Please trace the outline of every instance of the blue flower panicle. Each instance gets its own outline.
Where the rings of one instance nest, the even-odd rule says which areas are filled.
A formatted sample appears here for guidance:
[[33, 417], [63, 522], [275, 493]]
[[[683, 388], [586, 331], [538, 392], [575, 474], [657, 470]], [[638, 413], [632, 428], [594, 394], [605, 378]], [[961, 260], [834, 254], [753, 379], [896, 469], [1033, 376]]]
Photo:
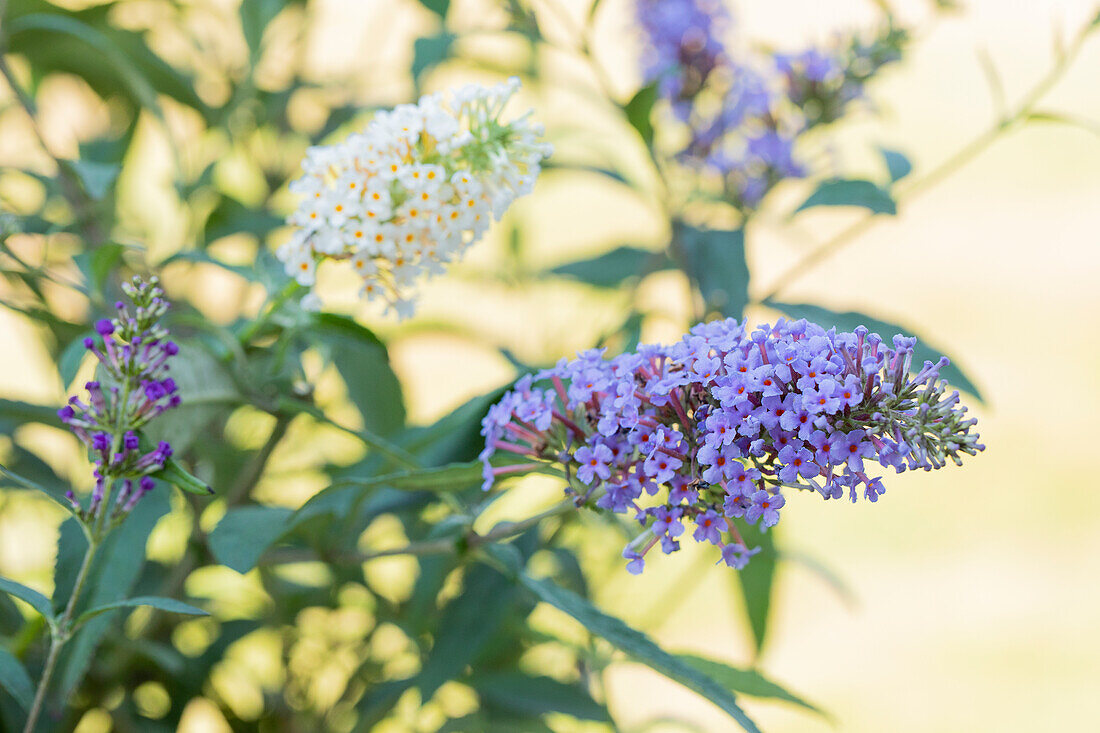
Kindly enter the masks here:
[[494, 467], [490, 459], [499, 451], [520, 455], [537, 464], [560, 464], [579, 503], [594, 499], [597, 507], [632, 515], [645, 530], [623, 551], [631, 572], [641, 572], [645, 553], [659, 543], [666, 554], [679, 549], [687, 521], [695, 524], [694, 540], [720, 546], [722, 559], [731, 567], [742, 568], [755, 551], [745, 546], [737, 522], [755, 525], [764, 530], [776, 524], [785, 505], [784, 489], [813, 491], [828, 499], [863, 497], [874, 503], [885, 490], [881, 477], [871, 475], [873, 463], [900, 472], [911, 469], [933, 470], [985, 449], [956, 393], [939, 376], [948, 359], [913, 365], [916, 339], [897, 336], [888, 344], [864, 327], [842, 334], [802, 320], [763, 325], [750, 332], [733, 318], [699, 325], [673, 346], [642, 346], [636, 351], [605, 360], [602, 349], [587, 351], [546, 371], [522, 378], [483, 419], [485, 490], [500, 476], [530, 468], [532, 463]]
[[719, 0], [636, 0], [636, 18], [643, 37], [642, 69], [645, 82], [654, 84], [659, 98], [669, 106], [675, 118], [687, 127], [686, 142], [675, 157], [680, 163], [705, 175], [721, 178], [724, 197], [745, 213], [756, 209], [770, 190], [784, 179], [805, 177], [813, 171], [795, 152], [797, 142], [810, 131], [843, 118], [853, 102], [863, 98], [865, 85], [886, 65], [898, 60], [909, 35], [890, 20], [874, 34], [839, 36], [830, 44], [793, 53], [751, 54], [725, 43], [733, 23], [727, 6]]
[[[90, 449], [96, 482], [88, 507], [82, 507], [71, 490], [66, 494], [74, 511], [84, 521], [101, 528], [107, 520], [118, 521], [133, 509], [142, 496], [153, 489], [155, 483], [149, 475], [163, 469], [172, 452], [170, 443], [163, 441], [151, 449], [142, 449], [138, 430], [165, 411], [181, 404], [177, 384], [168, 374], [170, 359], [180, 351], [160, 322], [169, 307], [156, 276], [146, 280], [136, 277], [122, 286], [132, 306], [119, 302], [115, 303], [116, 317], [95, 322], [96, 337], [85, 338], [84, 345], [98, 360], [100, 380], [86, 382], [86, 401], [74, 395], [58, 413], [59, 418]], [[111, 496], [116, 483], [121, 485], [116, 495]]]

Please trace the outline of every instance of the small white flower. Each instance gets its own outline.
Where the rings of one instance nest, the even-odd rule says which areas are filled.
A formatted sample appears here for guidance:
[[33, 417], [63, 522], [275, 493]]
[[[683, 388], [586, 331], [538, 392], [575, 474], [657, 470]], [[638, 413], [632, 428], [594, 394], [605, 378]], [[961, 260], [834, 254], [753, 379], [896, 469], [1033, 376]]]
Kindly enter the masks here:
[[552, 150], [538, 141], [543, 128], [528, 121], [529, 113], [506, 124], [499, 119], [504, 107], [520, 86], [517, 79], [490, 87], [472, 85], [453, 91], [449, 102], [439, 93], [376, 115], [364, 130], [335, 145], [310, 147], [302, 164], [303, 176], [290, 185], [290, 190], [303, 198], [287, 221], [297, 228], [290, 241], [276, 252], [289, 274], [304, 285], [313, 286], [318, 258], [348, 261], [364, 281], [362, 296], [383, 299], [401, 318], [413, 312], [416, 281], [443, 272], [443, 264], [456, 259], [485, 233], [494, 217], [499, 219], [517, 197], [531, 191], [541, 162]]

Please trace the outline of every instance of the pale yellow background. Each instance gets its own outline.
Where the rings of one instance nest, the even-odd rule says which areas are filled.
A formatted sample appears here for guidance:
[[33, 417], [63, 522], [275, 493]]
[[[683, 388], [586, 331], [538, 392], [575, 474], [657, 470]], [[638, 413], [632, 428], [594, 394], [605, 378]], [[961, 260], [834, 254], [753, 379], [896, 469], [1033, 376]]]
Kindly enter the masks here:
[[[963, 468], [892, 477], [879, 504], [823, 503], [809, 496], [792, 497], [780, 528], [786, 549], [817, 557], [843, 578], [857, 598], [850, 606], [806, 568], [788, 564], [779, 580], [778, 611], [762, 669], [835, 714], [838, 729], [855, 733], [1094, 731], [1100, 728], [1100, 500], [1096, 485], [1100, 404], [1100, 137], [1080, 129], [1038, 124], [1007, 136], [963, 170], [784, 292], [784, 297], [867, 311], [909, 326], [957, 358], [984, 391], [989, 403], [976, 411], [988, 450]], [[880, 175], [866, 149], [879, 142], [909, 151], [919, 176], [991, 123], [994, 105], [976, 53], [984, 48], [1000, 71], [1010, 104], [1052, 64], [1052, 39], [1059, 28], [1068, 35], [1097, 10], [1090, 0], [969, 0], [965, 12], [932, 21], [924, 2], [896, 3], [921, 29], [911, 55], [872, 88], [882, 116], [845, 128], [837, 148], [848, 169]], [[428, 288], [421, 323], [404, 331], [375, 318], [374, 324], [395, 338], [393, 351], [416, 420], [425, 421], [509, 377], [508, 366], [494, 351], [433, 333], [429, 323], [454, 311], [464, 315], [471, 331], [489, 336], [529, 359], [549, 359], [580, 347], [614, 322], [616, 303], [571, 286], [511, 289], [474, 284], [472, 273], [491, 268], [502, 250], [500, 239], [482, 244], [467, 266]], [[744, 621], [734, 613], [727, 570], [710, 567], [705, 558], [686, 552], [650, 563], [642, 580], [619, 574], [598, 596], [604, 608], [644, 627], [669, 647], [749, 663]], [[660, 244], [659, 220], [644, 205], [598, 183], [565, 184], [547, 180], [521, 208], [532, 223], [533, 264], [550, 265], [625, 241]], [[319, 3], [312, 58], [318, 73], [339, 73], [378, 54], [405, 63], [408, 38], [429, 22], [410, 2]], [[873, 17], [870, 1], [761, 0], [738, 3], [738, 17], [753, 36], [790, 49]], [[663, 678], [624, 663], [612, 671], [609, 702], [624, 727], [658, 714], [676, 714], [714, 732], [734, 729], [712, 705]], [[0, 571], [48, 589], [56, 515], [35, 505], [12, 502], [0, 513]], [[0, 311], [0, 396], [54, 402], [63, 394], [42, 354], [26, 347], [26, 327]], [[807, 247], [845, 224], [846, 214], [811, 214], [796, 227], [767, 225], [752, 233], [749, 254], [757, 288], [769, 282]], [[1042, 107], [1100, 120], [1100, 38], [1098, 33]], [[606, 1], [595, 43], [622, 96], [636, 84], [625, 0]], [[546, 120], [604, 130], [600, 144], [615, 150], [617, 132], [565, 91], [530, 99]], [[646, 283], [645, 302], [670, 314], [649, 324], [651, 338], [672, 338], [683, 310], [683, 285], [671, 278]], [[769, 733], [831, 730], [828, 724], [785, 706], [748, 702], [746, 707]], [[379, 73], [363, 92], [363, 101], [398, 100], [408, 89]], [[592, 83], [582, 67], [561, 63], [559, 82]], [[207, 277], [215, 299], [238, 287]], [[459, 17], [465, 27], [477, 24], [476, 8]], [[463, 74], [441, 71], [433, 88]], [[547, 33], [560, 28], [547, 16]]]

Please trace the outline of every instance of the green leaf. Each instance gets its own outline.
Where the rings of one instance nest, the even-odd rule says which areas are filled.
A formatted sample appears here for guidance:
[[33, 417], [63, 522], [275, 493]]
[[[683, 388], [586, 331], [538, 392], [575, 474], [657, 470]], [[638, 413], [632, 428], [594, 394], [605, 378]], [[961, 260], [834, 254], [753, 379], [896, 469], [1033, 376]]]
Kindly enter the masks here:
[[57, 409], [54, 407], [4, 399], [0, 399], [0, 417], [16, 425], [29, 422], [43, 424], [55, 427], [64, 427], [57, 415]]
[[239, 14], [242, 30], [253, 66], [260, 55], [263, 35], [268, 25], [281, 11], [285, 5], [284, 0], [242, 0], [239, 9]]
[[744, 230], [702, 230], [679, 223], [674, 226], [675, 244], [683, 254], [689, 276], [702, 294], [708, 310], [716, 310], [725, 316], [740, 319], [749, 301], [748, 289], [750, 275], [745, 256]]
[[473, 662], [482, 648], [496, 632], [515, 599], [515, 584], [495, 569], [480, 564], [472, 567], [467, 573], [463, 592], [449, 602], [439, 615], [439, 621], [432, 648], [416, 680], [424, 701], [428, 701], [442, 684], [461, 675], [466, 667]]
[[882, 147], [879, 149], [886, 165], [890, 177], [891, 183], [895, 183], [908, 175], [912, 172], [912, 164], [906, 155], [898, 151]]
[[650, 84], [643, 87], [625, 104], [623, 108], [627, 121], [639, 134], [647, 147], [653, 146], [654, 130], [651, 120], [652, 111], [657, 98], [656, 84]]
[[678, 654], [677, 656], [689, 665], [733, 691], [752, 697], [772, 699], [776, 699], [792, 703], [819, 714], [826, 715], [822, 710], [791, 693], [781, 686], [766, 678], [757, 671], [748, 669], [740, 669], [718, 661], [692, 654]]
[[122, 260], [123, 253], [126, 251], [127, 247], [121, 244], [110, 242], [97, 247], [90, 255], [90, 285], [97, 291], [101, 292], [110, 274]]
[[141, 596], [121, 600], [98, 606], [82, 613], [74, 622], [74, 628], [78, 628], [90, 620], [110, 611], [122, 608], [133, 608], [146, 606], [173, 613], [185, 615], [202, 616], [210, 615], [205, 611], [186, 603], [171, 598], [151, 596]]
[[893, 215], [897, 213], [896, 204], [889, 192], [872, 182], [865, 180], [829, 180], [821, 183], [805, 202], [796, 209], [796, 213], [812, 207], [821, 206], [852, 206], [865, 208], [875, 213], [883, 213]]
[[250, 506], [230, 509], [210, 534], [208, 542], [216, 560], [242, 574], [250, 571], [257, 563], [264, 552], [290, 529], [289, 518], [295, 513], [288, 508], [268, 506]]
[[11, 654], [0, 646], [0, 687], [6, 690], [25, 710], [29, 710], [33, 702], [34, 692], [33, 685], [22, 664]]
[[[766, 304], [796, 319], [801, 318], [817, 323], [825, 328], [836, 327], [838, 331], [851, 331], [858, 326], [862, 325], [882, 336], [888, 344], [895, 334], [912, 334], [912, 331], [901, 326], [875, 318], [859, 312], [847, 311], [833, 311], [823, 307], [807, 304], [795, 304], [768, 300]], [[982, 393], [960, 368], [952, 362], [940, 370], [941, 376], [957, 388], [970, 393], [980, 401], [984, 401]], [[918, 342], [914, 351], [913, 366], [918, 369], [926, 361], [936, 362], [944, 355], [941, 351], [930, 345], [922, 338], [918, 337]]]
[[519, 713], [538, 715], [557, 712], [566, 714], [578, 719], [610, 722], [611, 718], [606, 708], [595, 700], [582, 684], [569, 684], [544, 676], [533, 676], [514, 671], [477, 674], [467, 681], [477, 692], [483, 701], [491, 702], [494, 706]]
[[207, 245], [224, 237], [240, 233], [245, 233], [258, 237], [262, 242], [268, 233], [284, 224], [282, 219], [263, 208], [246, 206], [234, 198], [224, 195], [205, 221], [203, 239]]
[[367, 733], [386, 716], [406, 691], [414, 685], [415, 678], [389, 681], [369, 687], [356, 706], [358, 718], [354, 733]]
[[753, 638], [756, 656], [761, 656], [766, 643], [778, 561], [778, 557], [772, 533], [760, 531], [757, 525], [745, 525], [741, 527], [741, 533], [747, 547], [760, 547], [760, 551], [744, 569], [730, 574], [731, 580], [739, 586]]
[[212, 495], [216, 493], [213, 488], [184, 469], [175, 459], [169, 458], [164, 468], [151, 474], [152, 477], [168, 482], [184, 492], [204, 496]]
[[208, 252], [201, 250], [187, 250], [171, 255], [155, 267], [159, 270], [177, 261], [183, 261], [213, 265], [235, 274], [251, 282], [259, 282], [259, 274], [254, 268], [240, 265], [233, 265], [211, 256]]
[[140, 33], [112, 27], [109, 18], [113, 3], [106, 3], [76, 11], [68, 11], [41, 0], [11, 0], [5, 19], [9, 51], [25, 56], [37, 74], [64, 72], [80, 76], [100, 96], [106, 99], [116, 95], [128, 98], [133, 105], [149, 107], [158, 113], [154, 93], [164, 94], [209, 116], [209, 110], [195, 92], [192, 80], [151, 51]]
[[410, 71], [415, 84], [419, 87], [420, 80], [424, 73], [449, 58], [452, 46], [456, 39], [455, 35], [447, 32], [443, 32], [434, 36], [417, 38], [414, 42], [414, 56]]
[[594, 258], [562, 264], [549, 272], [554, 274], [573, 278], [594, 286], [609, 288], [617, 287], [626, 280], [637, 277], [649, 272], [670, 268], [674, 265], [664, 252], [654, 252], [628, 246], [622, 246]]
[[0, 590], [26, 602], [44, 617], [52, 622], [55, 618], [52, 605], [48, 598], [37, 591], [10, 579], [0, 577]]
[[[214, 489], [200, 479], [194, 476], [181, 466], [175, 459], [170, 457], [166, 462], [164, 468], [150, 474], [153, 478], [162, 480], [175, 486], [185, 492], [205, 496], [215, 494]], [[147, 453], [155, 448], [154, 441], [139, 430], [139, 448], [143, 453]]]
[[142, 430], [153, 443], [163, 440], [170, 442], [176, 454], [186, 453], [196, 436], [217, 418], [242, 402], [242, 397], [226, 365], [194, 340], [179, 341], [179, 352], [175, 363], [185, 364], [187, 368], [172, 372], [178, 386], [181, 402], [179, 406], [164, 413], [148, 423]]
[[370, 431], [385, 436], [399, 432], [405, 426], [405, 409], [401, 386], [391, 366], [386, 346], [369, 330], [348, 317], [329, 313], [315, 314], [310, 337], [324, 345], [347, 387], [349, 396], [362, 415], [365, 427]]
[[550, 160], [545, 162], [542, 166], [543, 175], [549, 172], [557, 171], [566, 172], [580, 172], [597, 174], [628, 186], [632, 185], [622, 174], [612, 169], [600, 166], [576, 163], [565, 163], [554, 160]]
[[121, 166], [111, 163], [103, 163], [87, 160], [72, 160], [63, 163], [75, 172], [88, 195], [95, 200], [102, 200], [109, 192], [121, 170]]
[[0, 476], [8, 481], [0, 481], [0, 486], [10, 483], [20, 488], [41, 492], [67, 511], [72, 512], [72, 507], [65, 495], [66, 489], [62, 487], [60, 480], [48, 465], [36, 456], [18, 445], [14, 445], [12, 450], [16, 459], [13, 463], [13, 467], [25, 472], [27, 468], [36, 469], [46, 483], [32, 479], [5, 466], [0, 464]]
[[85, 347], [83, 341], [86, 336], [90, 336], [92, 332], [88, 332], [71, 341], [58, 357], [57, 367], [63, 388], [67, 389], [71, 386], [88, 351]]
[[[538, 580], [521, 571], [518, 576], [520, 583], [543, 601], [555, 607], [577, 620], [590, 632], [604, 639], [634, 659], [705, 697], [731, 716], [742, 728], [751, 733], [759, 733], [759, 729], [737, 704], [736, 696], [722, 685], [677, 657], [662, 649], [645, 634], [628, 626], [621, 620], [603, 613], [587, 600], [570, 591], [545, 580]], [[499, 559], [504, 555], [499, 548], [491, 548], [491, 553]]]
[[422, 5], [429, 10], [438, 15], [441, 20], [445, 18], [449, 8], [450, 0], [418, 0]]

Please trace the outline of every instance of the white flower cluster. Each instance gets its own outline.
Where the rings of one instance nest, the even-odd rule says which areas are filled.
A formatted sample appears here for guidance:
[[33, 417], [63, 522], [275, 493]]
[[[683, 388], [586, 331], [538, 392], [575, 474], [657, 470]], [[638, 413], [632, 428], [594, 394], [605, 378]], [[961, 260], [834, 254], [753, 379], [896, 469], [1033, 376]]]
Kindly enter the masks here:
[[[290, 275], [307, 288], [314, 286], [316, 267], [326, 259], [348, 261], [363, 278], [362, 295], [383, 300], [402, 318], [412, 314], [417, 280], [443, 271], [443, 264], [459, 257], [487, 231], [492, 218], [499, 219], [516, 197], [529, 193], [551, 146], [538, 141], [544, 129], [528, 120], [530, 112], [506, 124], [500, 120], [501, 111], [520, 85], [516, 78], [492, 87], [470, 85], [454, 91], [448, 104], [440, 94], [424, 95], [416, 105], [406, 104], [376, 115], [364, 130], [335, 145], [311, 147], [303, 163], [304, 175], [290, 184], [290, 190], [304, 197], [288, 221], [297, 228], [290, 241], [276, 253]], [[318, 296], [312, 291], [302, 300], [305, 307], [320, 308]]]

